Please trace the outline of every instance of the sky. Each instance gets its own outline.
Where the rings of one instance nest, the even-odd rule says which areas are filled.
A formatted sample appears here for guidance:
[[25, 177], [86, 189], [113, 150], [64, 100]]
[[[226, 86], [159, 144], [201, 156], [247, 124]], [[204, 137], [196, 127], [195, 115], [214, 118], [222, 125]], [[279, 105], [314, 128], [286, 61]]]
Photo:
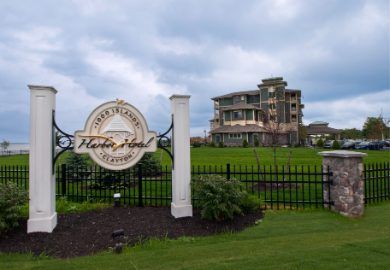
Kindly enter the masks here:
[[390, 59], [389, 0], [360, 1], [356, 0], [323, 1], [309, 0], [222, 1], [214, 0], [175, 1], [165, 0], [122, 1], [88, 0], [1, 0], [0, 5], [0, 138], [13, 142], [29, 142], [29, 84], [52, 86], [57, 89], [56, 121], [60, 128], [70, 133], [82, 128], [91, 111], [104, 102], [121, 98], [138, 108], [143, 113], [151, 130], [163, 133], [170, 125], [170, 96], [174, 94], [190, 95], [191, 136], [204, 136], [204, 130], [209, 131], [209, 122], [213, 114], [212, 97], [242, 90], [255, 90], [261, 79], [282, 76], [288, 83], [288, 87], [302, 90], [304, 109], [304, 125], [316, 121], [326, 121], [333, 128], [361, 128], [367, 116], [380, 116], [390, 119]]

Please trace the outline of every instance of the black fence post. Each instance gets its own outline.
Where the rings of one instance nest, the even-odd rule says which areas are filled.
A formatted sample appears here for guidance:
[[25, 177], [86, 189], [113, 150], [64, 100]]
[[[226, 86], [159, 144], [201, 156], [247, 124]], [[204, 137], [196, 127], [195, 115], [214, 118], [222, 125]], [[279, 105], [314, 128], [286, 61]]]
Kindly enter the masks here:
[[138, 205], [139, 207], [143, 207], [143, 198], [142, 194], [143, 190], [142, 189], [142, 165], [140, 162], [137, 167], [138, 183]]
[[62, 164], [61, 167], [61, 192], [62, 196], [65, 196], [66, 194], [66, 189], [67, 171], [66, 164]]
[[231, 174], [230, 165], [229, 162], [226, 166], [226, 169], [227, 179], [230, 180]]

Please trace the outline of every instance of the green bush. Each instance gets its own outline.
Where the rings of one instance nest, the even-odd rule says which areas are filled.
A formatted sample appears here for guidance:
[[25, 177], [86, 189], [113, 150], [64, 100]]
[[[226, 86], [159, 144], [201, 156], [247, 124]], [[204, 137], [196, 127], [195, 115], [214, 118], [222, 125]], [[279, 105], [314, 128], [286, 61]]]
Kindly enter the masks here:
[[259, 147], [260, 143], [257, 137], [258, 136], [254, 137], [254, 145], [255, 147]]
[[249, 145], [247, 140], [245, 138], [243, 141], [243, 144], [242, 144], [244, 148], [247, 148]]
[[142, 174], [145, 176], [156, 176], [161, 174], [161, 164], [160, 160], [153, 155], [153, 153], [145, 153], [144, 155], [139, 162], [140, 163], [142, 164]]
[[194, 193], [198, 199], [195, 203], [196, 207], [200, 208], [201, 212], [201, 218], [206, 219], [220, 221], [227, 219], [233, 219], [234, 215], [254, 212], [260, 205], [260, 200], [256, 197], [247, 193], [248, 192], [242, 190], [242, 186], [240, 181], [235, 179], [227, 179], [219, 175], [203, 175], [193, 181]]
[[197, 148], [201, 147], [202, 144], [199, 142], [193, 142], [192, 145], [192, 147]]
[[241, 210], [242, 208], [243, 213], [251, 213], [255, 211], [259, 208], [260, 204], [260, 199], [253, 195], [246, 193], [248, 192], [243, 192], [243, 195], [240, 204]]
[[27, 196], [26, 192], [18, 188], [16, 184], [12, 183], [0, 183], [0, 233], [7, 231], [13, 228], [18, 226], [18, 221], [23, 215], [21, 211], [24, 205], [27, 201]]
[[317, 141], [316, 146], [322, 148], [324, 147], [324, 142], [321, 138]]
[[334, 140], [332, 146], [333, 149], [340, 149], [341, 148], [340, 143], [336, 140]]
[[224, 147], [224, 143], [223, 142], [219, 142], [218, 145], [219, 148], [223, 148]]
[[194, 188], [194, 193], [197, 196], [198, 200], [195, 205], [201, 209], [201, 217], [204, 219], [215, 220], [219, 221], [227, 219], [233, 219], [235, 214], [243, 214], [240, 205], [243, 195], [243, 194], [240, 188], [241, 184], [238, 180], [234, 179], [227, 180], [227, 179], [219, 175], [202, 175], [193, 182]]
[[216, 147], [215, 143], [213, 141], [208, 145], [211, 147]]
[[88, 157], [90, 156], [86, 155], [77, 154], [72, 151], [70, 151], [68, 156], [66, 157], [65, 162], [67, 170], [67, 178], [70, 180], [74, 181], [78, 181], [86, 179], [89, 175], [90, 173], [86, 172], [86, 167], [93, 161]]

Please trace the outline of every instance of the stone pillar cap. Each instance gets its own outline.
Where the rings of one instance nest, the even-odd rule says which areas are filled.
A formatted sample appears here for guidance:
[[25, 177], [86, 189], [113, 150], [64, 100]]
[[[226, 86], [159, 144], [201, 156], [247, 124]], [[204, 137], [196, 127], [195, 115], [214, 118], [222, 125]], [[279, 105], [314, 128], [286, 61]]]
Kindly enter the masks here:
[[336, 150], [334, 151], [327, 151], [319, 152], [318, 154], [325, 157], [339, 157], [343, 158], [356, 157], [362, 157], [368, 155], [365, 153], [352, 151], [342, 150]]
[[38, 85], [28, 85], [29, 89], [32, 90], [44, 90], [48, 91], [46, 90], [53, 92], [55, 95], [57, 92], [57, 91], [54, 87], [50, 86]]

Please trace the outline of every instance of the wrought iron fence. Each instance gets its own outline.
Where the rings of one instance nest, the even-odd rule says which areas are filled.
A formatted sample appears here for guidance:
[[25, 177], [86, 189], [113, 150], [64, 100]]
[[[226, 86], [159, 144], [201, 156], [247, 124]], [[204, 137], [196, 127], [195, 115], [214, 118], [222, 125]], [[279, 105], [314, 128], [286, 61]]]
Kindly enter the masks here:
[[[328, 189], [332, 179], [332, 173], [329, 168], [324, 168], [320, 166], [238, 166], [228, 164], [220, 166], [193, 166], [191, 171], [192, 181], [197, 181], [200, 175], [217, 174], [230, 178], [235, 178], [241, 181], [243, 189], [259, 198], [263, 208], [282, 209], [291, 209], [313, 207], [317, 208], [330, 207], [331, 203], [328, 192], [324, 199], [324, 189]], [[121, 203], [128, 205], [145, 206], [169, 206], [171, 202], [171, 185], [172, 173], [170, 167], [162, 167], [158, 170], [150, 171], [140, 165], [123, 171], [112, 171], [97, 167], [74, 167], [63, 164], [56, 167], [56, 190], [57, 196], [64, 196], [71, 200], [81, 202], [86, 200], [112, 202], [114, 193], [121, 193]], [[385, 200], [390, 200], [390, 167], [389, 163], [368, 164], [364, 165], [365, 193], [365, 203], [370, 204]], [[4, 183], [10, 181], [14, 182], [23, 189], [28, 189], [28, 166], [0, 166], [0, 182]], [[197, 201], [197, 194], [192, 190], [192, 199]]]
[[364, 164], [364, 170], [365, 200], [365, 204], [376, 203], [381, 201], [390, 200], [390, 162], [385, 162], [381, 163], [376, 163]]
[[[228, 164], [225, 166], [198, 166], [192, 168], [192, 176], [211, 174], [219, 174], [224, 176], [229, 179], [233, 177], [240, 180], [244, 189], [249, 193], [258, 197], [262, 203], [262, 207], [276, 209], [316, 207], [316, 208], [329, 207], [331, 204], [330, 199], [323, 196], [325, 185], [329, 186], [332, 174], [328, 167], [324, 171], [321, 166], [264, 166], [237, 166]], [[193, 192], [193, 196], [196, 201], [196, 193]], [[196, 177], [193, 177], [193, 181], [196, 181]]]

